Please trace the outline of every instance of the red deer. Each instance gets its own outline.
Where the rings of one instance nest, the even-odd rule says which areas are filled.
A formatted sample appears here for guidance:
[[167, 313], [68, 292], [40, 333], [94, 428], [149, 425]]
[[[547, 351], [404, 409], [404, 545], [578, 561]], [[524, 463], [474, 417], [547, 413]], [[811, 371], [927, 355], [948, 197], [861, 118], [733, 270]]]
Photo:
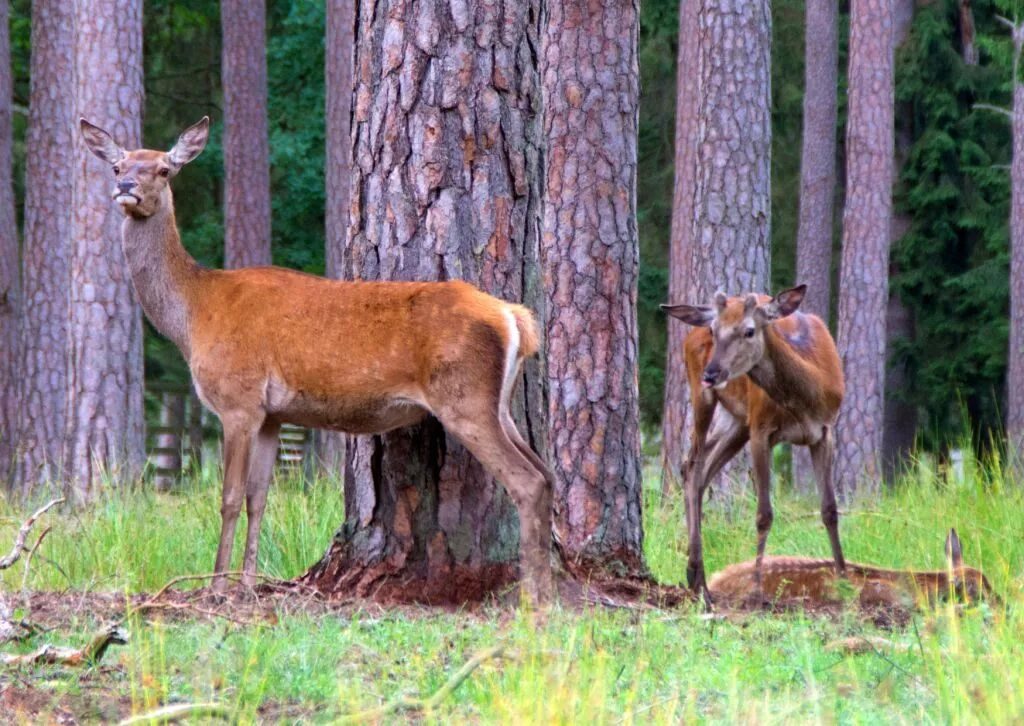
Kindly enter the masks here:
[[[946, 541], [947, 569], [940, 571], [916, 571], [890, 570], [852, 562], [846, 563], [846, 577], [852, 587], [858, 591], [858, 605], [867, 608], [897, 608], [906, 610], [954, 598], [968, 602], [976, 602], [982, 599], [995, 603], [1000, 602], [982, 572], [964, 565], [961, 544], [955, 529], [951, 529]], [[842, 601], [833, 561], [828, 559], [770, 556], [764, 558], [761, 567], [761, 583], [756, 582], [756, 561], [748, 561], [732, 565], [712, 576], [708, 586], [714, 597], [733, 602], [743, 602], [764, 592], [781, 602], [799, 602], [811, 607], [834, 605]]]
[[[713, 306], [662, 305], [666, 313], [696, 327], [683, 342], [694, 420], [690, 453], [684, 474], [688, 535], [688, 584], [710, 604], [704, 571], [701, 530], [702, 499], [707, 485], [749, 440], [757, 495], [757, 564], [762, 560], [773, 517], [770, 495], [770, 460], [772, 447], [781, 442], [809, 446], [820, 493], [822, 519], [827, 529], [837, 572], [843, 573], [844, 563], [838, 532], [838, 514], [831, 476], [833, 453], [833, 428], [844, 393], [844, 380], [839, 357], [827, 326], [816, 316], [797, 312], [807, 288], [803, 285], [783, 291], [773, 298], [752, 293], [742, 297], [727, 297], [723, 292], [716, 293]], [[714, 417], [715, 427], [708, 436]]]
[[529, 309], [494, 298], [463, 282], [340, 282], [273, 266], [231, 270], [204, 269], [183, 249], [176, 224], [170, 180], [205, 148], [210, 121], [206, 118], [184, 131], [171, 151], [124, 150], [107, 132], [81, 119], [81, 133], [90, 151], [113, 167], [113, 198], [123, 213], [122, 246], [138, 297], [149, 320], [183, 352], [202, 402], [220, 418], [224, 433], [224, 474], [221, 535], [216, 556], [214, 590], [225, 591], [235, 528], [244, 497], [248, 519], [242, 582], [250, 586], [256, 578], [258, 537], [276, 454], [279, 429], [283, 422], [361, 434], [378, 433], [415, 423], [432, 413], [508, 491], [519, 513], [524, 595], [535, 602], [547, 601], [551, 593], [550, 543], [553, 475], [517, 431], [508, 404], [524, 359], [539, 352], [536, 323]]

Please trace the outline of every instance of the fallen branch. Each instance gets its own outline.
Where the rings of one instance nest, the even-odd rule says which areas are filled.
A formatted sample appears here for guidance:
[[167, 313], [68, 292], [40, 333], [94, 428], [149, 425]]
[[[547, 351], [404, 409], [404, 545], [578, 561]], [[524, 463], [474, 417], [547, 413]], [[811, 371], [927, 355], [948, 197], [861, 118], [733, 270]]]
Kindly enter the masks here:
[[230, 711], [228, 707], [215, 702], [184, 704], [175, 704], [162, 707], [150, 712], [130, 717], [119, 722], [119, 726], [134, 726], [139, 724], [160, 723], [175, 719], [192, 718], [218, 718], [226, 720], [230, 718]]
[[336, 723], [352, 724], [378, 721], [389, 715], [410, 712], [428, 712], [433, 710], [452, 694], [469, 676], [475, 669], [488, 660], [501, 657], [504, 653], [504, 645], [499, 645], [480, 651], [468, 660], [441, 688], [428, 698], [414, 698], [403, 694], [383, 705], [378, 707], [340, 716]]
[[66, 500], [62, 497], [51, 501], [32, 514], [22, 525], [16, 537], [15, 542], [9, 554], [0, 559], [0, 570], [7, 569], [17, 562], [20, 556], [25, 551], [25, 542], [31, 529], [39, 517], [54, 506]]
[[128, 633], [117, 624], [107, 626], [96, 632], [85, 647], [76, 649], [48, 644], [26, 655], [0, 654], [0, 664], [9, 665], [56, 664], [70, 666], [92, 665], [99, 662], [111, 644], [128, 644]]

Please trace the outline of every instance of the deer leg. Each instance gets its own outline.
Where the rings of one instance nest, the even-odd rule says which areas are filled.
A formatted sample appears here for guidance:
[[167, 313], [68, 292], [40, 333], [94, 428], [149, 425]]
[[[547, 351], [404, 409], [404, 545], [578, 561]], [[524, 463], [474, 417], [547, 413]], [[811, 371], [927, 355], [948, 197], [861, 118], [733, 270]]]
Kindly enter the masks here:
[[259, 429], [259, 422], [255, 422], [250, 418], [242, 416], [224, 416], [222, 420], [224, 435], [224, 475], [221, 510], [222, 524], [214, 571], [216, 575], [212, 584], [213, 591], [220, 594], [226, 591], [227, 583], [224, 573], [229, 571], [235, 530], [242, 503], [246, 490], [246, 480], [249, 468], [250, 449], [254, 434]]
[[267, 420], [254, 437], [252, 448], [246, 494], [247, 532], [243, 563], [242, 584], [250, 588], [256, 584], [257, 558], [262, 518], [266, 507], [268, 491], [272, 478], [278, 447], [279, 423]]
[[506, 413], [502, 418], [502, 427], [506, 435], [516, 448], [534, 467], [544, 478], [546, 482], [544, 493], [545, 501], [540, 502], [538, 506], [541, 511], [548, 511], [548, 515], [542, 522], [541, 541], [551, 541], [553, 502], [553, 497], [555, 482], [554, 474], [543, 459], [538, 455], [522, 437], [510, 415]]
[[544, 604], [552, 598], [553, 584], [550, 560], [551, 538], [551, 507], [552, 495], [550, 474], [542, 473], [508, 436], [496, 411], [470, 411], [462, 404], [456, 412], [450, 406], [435, 413], [447, 431], [457, 437], [495, 478], [505, 487], [517, 508], [520, 521], [520, 536], [521, 586], [526, 599], [534, 605]]
[[810, 446], [812, 461], [818, 485], [821, 503], [821, 514], [822, 520], [827, 530], [836, 567], [837, 574], [845, 577], [845, 561], [840, 542], [838, 530], [838, 509], [831, 475], [834, 452], [834, 446], [831, 427], [825, 427], [824, 435], [818, 442]]
[[687, 475], [685, 481], [685, 497], [688, 545], [687, 582], [692, 591], [700, 595], [706, 606], [710, 607], [711, 599], [707, 587], [703, 561], [701, 524], [702, 514], [702, 502], [706, 484], [704, 459], [707, 435], [718, 401], [712, 397], [708, 399], [695, 397], [694, 426]]
[[713, 482], [726, 464], [734, 458], [749, 440], [749, 430], [746, 425], [733, 418], [734, 423], [732, 428], [721, 430], [718, 437], [708, 445], [709, 451], [706, 460], [704, 481], [708, 483]]
[[756, 518], [757, 540], [757, 552], [755, 566], [755, 586], [763, 599], [764, 595], [762, 585], [762, 562], [766, 546], [767, 539], [773, 522], [773, 512], [770, 497], [770, 462], [771, 446], [767, 435], [763, 432], [757, 432], [751, 438], [751, 453], [755, 483], [757, 492], [757, 513]]

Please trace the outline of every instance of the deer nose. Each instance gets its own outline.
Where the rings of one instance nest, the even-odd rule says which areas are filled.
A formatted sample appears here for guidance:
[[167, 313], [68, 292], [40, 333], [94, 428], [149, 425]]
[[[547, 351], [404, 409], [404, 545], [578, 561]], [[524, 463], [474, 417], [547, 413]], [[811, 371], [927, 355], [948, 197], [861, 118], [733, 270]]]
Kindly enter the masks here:
[[702, 379], [705, 386], [713, 386], [717, 384], [721, 375], [722, 371], [720, 366], [712, 363], [705, 368]]
[[117, 182], [117, 186], [119, 191], [123, 193], [129, 193], [136, 185], [136, 181], [129, 179], [125, 179]]

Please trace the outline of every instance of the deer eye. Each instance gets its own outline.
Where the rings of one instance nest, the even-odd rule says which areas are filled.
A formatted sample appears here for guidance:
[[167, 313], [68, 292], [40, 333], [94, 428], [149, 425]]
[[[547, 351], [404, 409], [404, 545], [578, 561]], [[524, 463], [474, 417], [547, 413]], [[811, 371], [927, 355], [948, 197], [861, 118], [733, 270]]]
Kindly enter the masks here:
[[120, 173], [120, 167], [116, 165], [114, 166], [113, 167], [113, 172], [115, 176], [119, 175]]
[[744, 330], [744, 337], [749, 339], [750, 338], [754, 337], [755, 333], [755, 329], [751, 328]]
[[165, 177], [165, 178], [169, 176], [169, 168], [165, 167], [160, 169], [158, 173], [161, 177]]

